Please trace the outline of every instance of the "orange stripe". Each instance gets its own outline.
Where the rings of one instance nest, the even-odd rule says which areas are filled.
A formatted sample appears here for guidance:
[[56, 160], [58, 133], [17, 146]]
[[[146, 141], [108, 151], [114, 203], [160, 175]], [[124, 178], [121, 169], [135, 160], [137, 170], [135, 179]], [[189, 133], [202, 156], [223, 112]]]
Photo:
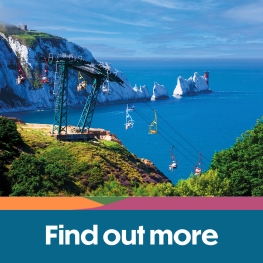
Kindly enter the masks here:
[[87, 209], [99, 207], [103, 206], [103, 204], [81, 197], [0, 197], [0, 210], [74, 210]]

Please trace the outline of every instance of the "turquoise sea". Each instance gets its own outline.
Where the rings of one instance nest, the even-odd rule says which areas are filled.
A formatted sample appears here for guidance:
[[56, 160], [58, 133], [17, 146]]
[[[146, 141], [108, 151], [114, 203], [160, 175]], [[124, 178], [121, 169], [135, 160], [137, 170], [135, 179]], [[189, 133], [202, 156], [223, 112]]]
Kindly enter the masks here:
[[[135, 111], [130, 113], [135, 122], [134, 128], [128, 130], [124, 129], [126, 104], [121, 104], [97, 106], [93, 119], [92, 128], [103, 128], [109, 130], [117, 136], [128, 149], [139, 157], [149, 159], [167, 176], [175, 183], [182, 178], [187, 178], [193, 170], [194, 165], [199, 161], [199, 151], [203, 157], [202, 166], [203, 170], [207, 170], [212, 157], [215, 152], [232, 146], [241, 133], [254, 127], [256, 120], [263, 116], [263, 60], [221, 59], [182, 59], [178, 60], [118, 60], [107, 61], [124, 73], [132, 85], [147, 85], [151, 93], [155, 81], [165, 86], [169, 93], [170, 98], [166, 100], [131, 103], [135, 106]], [[172, 93], [179, 75], [187, 79], [197, 71], [202, 76], [204, 71], [210, 71], [210, 87], [213, 93], [181, 98], [173, 98]], [[3, 115], [18, 117], [26, 122], [53, 124], [53, 110], [43, 111], [11, 113]], [[68, 124], [77, 125], [82, 109], [68, 109]], [[154, 119], [153, 110], [157, 110], [158, 118], [158, 126], [159, 134], [153, 135], [148, 134], [149, 125]], [[173, 144], [174, 148], [173, 153], [178, 161], [178, 168], [172, 173], [167, 170], [171, 160], [170, 153]]]

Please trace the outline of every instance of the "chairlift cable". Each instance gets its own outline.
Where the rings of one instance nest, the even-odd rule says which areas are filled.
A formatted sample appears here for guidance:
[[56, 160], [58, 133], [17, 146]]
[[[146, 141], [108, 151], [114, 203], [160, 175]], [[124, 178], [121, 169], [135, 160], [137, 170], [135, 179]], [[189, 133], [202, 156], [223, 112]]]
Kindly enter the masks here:
[[[158, 129], [160, 132], [160, 130], [168, 136], [175, 142], [179, 145], [186, 151], [196, 159], [196, 156], [190, 151], [179, 142], [176, 140], [168, 133], [162, 128], [161, 129], [159, 125]], [[209, 167], [209, 164], [205, 163], [206, 166]], [[145, 116], [141, 111], [140, 114]], [[138, 109], [134, 110], [137, 112], [138, 112]]]
[[[175, 149], [183, 156], [192, 164], [195, 165], [192, 161], [179, 150], [166, 138], [159, 132], [158, 133], [159, 135], [171, 145]], [[150, 124], [136, 109], [135, 112], [143, 119], [144, 119], [147, 124], [150, 125]]]
[[[187, 140], [177, 131], [159, 114], [157, 115], [173, 130], [186, 142], [196, 151], [197, 151], [197, 153], [201, 152], [198, 150]], [[153, 110], [154, 110], [152, 107], [145, 102], [146, 105]], [[204, 157], [206, 156], [201, 155], [209, 162], [211, 162], [206, 158]]]

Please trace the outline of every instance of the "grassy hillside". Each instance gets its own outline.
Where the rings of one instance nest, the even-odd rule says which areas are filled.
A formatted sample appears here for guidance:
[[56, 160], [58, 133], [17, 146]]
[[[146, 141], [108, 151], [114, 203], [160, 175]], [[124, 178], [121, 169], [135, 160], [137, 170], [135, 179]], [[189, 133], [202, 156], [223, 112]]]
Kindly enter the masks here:
[[[110, 141], [66, 142], [57, 141], [54, 137], [50, 136], [50, 127], [46, 125], [38, 125], [37, 128], [33, 125], [20, 123], [15, 127], [13, 122], [4, 118], [0, 118], [0, 151], [0, 166], [1, 171], [0, 190], [3, 195], [25, 196], [40, 195], [96, 195], [96, 190], [104, 187], [106, 181], [110, 186], [114, 185], [114, 190], [106, 195], [131, 195], [134, 188], [152, 183], [170, 182], [167, 178], [150, 163], [144, 162], [134, 155], [129, 152], [125, 147], [116, 142]], [[12, 137], [16, 138], [11, 140]]]

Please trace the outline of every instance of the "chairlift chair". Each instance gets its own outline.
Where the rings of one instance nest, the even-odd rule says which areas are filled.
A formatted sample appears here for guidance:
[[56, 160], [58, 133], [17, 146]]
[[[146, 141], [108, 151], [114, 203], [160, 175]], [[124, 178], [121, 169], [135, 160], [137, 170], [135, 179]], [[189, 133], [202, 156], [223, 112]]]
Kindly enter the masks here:
[[196, 167], [194, 171], [194, 175], [201, 175], [202, 171], [200, 167]]
[[46, 63], [44, 69], [43, 74], [40, 75], [40, 82], [43, 84], [49, 84], [50, 82], [48, 76], [48, 63], [46, 59], [45, 62]]
[[23, 84], [25, 83], [25, 79], [26, 79], [24, 71], [22, 67], [21, 66], [19, 59], [18, 60], [18, 76], [16, 80], [16, 84], [18, 85]]
[[87, 85], [87, 82], [81, 74], [82, 73], [78, 72], [78, 82], [77, 91], [79, 92], [86, 89]]
[[157, 131], [157, 117], [156, 110], [154, 110], [154, 118], [153, 122], [149, 125], [149, 134], [155, 134], [159, 133]]
[[200, 158], [199, 156], [199, 161], [197, 163], [194, 167], [194, 175], [201, 175], [202, 173], [202, 155], [199, 151]]
[[102, 92], [104, 93], [108, 93], [110, 96], [110, 85], [109, 76], [109, 72], [107, 69], [107, 76], [105, 80], [102, 85]]
[[168, 168], [169, 171], [171, 172], [175, 171], [173, 170], [176, 169], [178, 165], [178, 163], [173, 153], [173, 149], [174, 147], [173, 145], [170, 151], [171, 159], [171, 163]]
[[134, 121], [130, 115], [129, 112], [129, 107], [127, 103], [126, 114], [126, 123], [124, 124], [125, 126], [125, 130], [128, 130], [129, 128], [133, 128], [134, 122]]

